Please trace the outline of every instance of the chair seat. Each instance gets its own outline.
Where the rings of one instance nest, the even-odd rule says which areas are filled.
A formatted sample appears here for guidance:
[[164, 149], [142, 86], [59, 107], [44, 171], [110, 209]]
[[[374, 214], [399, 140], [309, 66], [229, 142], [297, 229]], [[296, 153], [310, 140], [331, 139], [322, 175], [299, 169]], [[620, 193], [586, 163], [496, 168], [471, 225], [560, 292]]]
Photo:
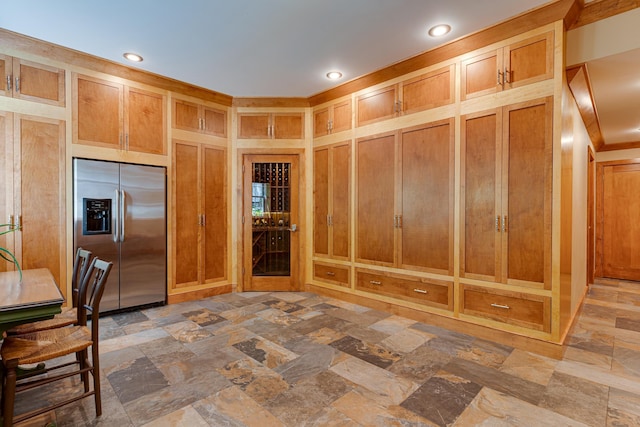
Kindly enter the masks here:
[[50, 319], [19, 325], [7, 331], [7, 335], [20, 335], [43, 331], [50, 329], [65, 327], [77, 323], [77, 308], [70, 308], [64, 310], [59, 314]]
[[23, 335], [6, 337], [3, 342], [0, 351], [3, 360], [7, 361], [17, 359], [19, 364], [30, 364], [50, 360], [54, 358], [73, 353], [86, 349], [93, 344], [90, 330], [84, 326], [76, 326], [72, 327], [47, 330]]

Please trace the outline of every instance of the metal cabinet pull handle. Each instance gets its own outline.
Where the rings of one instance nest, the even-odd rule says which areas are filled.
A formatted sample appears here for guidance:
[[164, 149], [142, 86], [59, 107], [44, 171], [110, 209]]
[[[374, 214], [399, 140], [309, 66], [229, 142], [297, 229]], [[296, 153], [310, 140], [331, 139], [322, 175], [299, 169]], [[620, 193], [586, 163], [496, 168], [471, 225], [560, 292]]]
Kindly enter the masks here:
[[18, 230], [21, 231], [23, 230], [23, 224], [22, 215], [19, 215], [18, 218]]
[[381, 285], [382, 283], [380, 281], [372, 280], [371, 279], [370, 284], [377, 285]]
[[511, 308], [507, 305], [503, 305], [495, 303], [492, 303], [491, 306], [496, 308], [505, 309], [509, 309]]
[[511, 83], [511, 71], [509, 70], [505, 67], [504, 76], [505, 85], [507, 83]]
[[495, 225], [496, 231], [500, 232], [500, 217], [498, 214], [495, 219]]
[[327, 276], [335, 276], [335, 273], [331, 271], [329, 271], [325, 274], [327, 274]]
[[15, 91], [18, 92], [20, 91], [20, 79], [19, 77], [15, 77]]
[[414, 289], [414, 292], [424, 294], [428, 294], [428, 291], [423, 289], [419, 289], [418, 288]]
[[497, 70], [497, 85], [501, 86], [503, 85], [502, 78], [502, 72], [499, 70]]
[[11, 89], [11, 76], [7, 76], [6, 79], [7, 92], [8, 91], [12, 90]]
[[508, 230], [508, 217], [506, 216], [503, 217], [502, 230], [503, 232], [507, 232]]

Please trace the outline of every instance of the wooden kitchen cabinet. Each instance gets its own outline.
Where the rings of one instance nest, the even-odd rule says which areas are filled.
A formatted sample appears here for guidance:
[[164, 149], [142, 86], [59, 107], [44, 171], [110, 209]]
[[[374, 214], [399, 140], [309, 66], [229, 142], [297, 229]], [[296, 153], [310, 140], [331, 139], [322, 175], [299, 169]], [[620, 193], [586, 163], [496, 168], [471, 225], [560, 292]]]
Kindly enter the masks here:
[[0, 83], [0, 95], [57, 106], [65, 107], [65, 70], [45, 65], [6, 55], [0, 55], [0, 76], [3, 79]]
[[[4, 176], [0, 195], [3, 199], [0, 209], [2, 221], [20, 226], [18, 231], [4, 235], [0, 245], [12, 251], [22, 269], [48, 268], [65, 294], [66, 288], [62, 285], [66, 282], [65, 245], [66, 237], [65, 214], [65, 121], [56, 120], [17, 114], [0, 112], [0, 145], [3, 151], [0, 157], [0, 176]], [[3, 260], [0, 264], [0, 271], [5, 271], [14, 267]]]
[[350, 195], [351, 145], [348, 141], [314, 149], [314, 255], [346, 260], [350, 258], [350, 222], [349, 207]]
[[352, 125], [352, 104], [350, 99], [347, 99], [314, 111], [314, 138], [351, 129]]
[[240, 113], [237, 115], [238, 123], [238, 138], [243, 139], [304, 139], [304, 113]]
[[510, 44], [492, 51], [486, 52], [465, 60], [461, 64], [461, 99], [463, 100], [486, 95], [552, 78], [553, 74], [554, 33], [552, 31], [543, 34]]
[[146, 90], [110, 81], [82, 75], [74, 74], [73, 85], [74, 106], [73, 111], [74, 122], [73, 135], [73, 143], [152, 154], [166, 155], [166, 97], [163, 93]]
[[453, 274], [453, 237], [454, 129], [453, 118], [402, 130], [397, 133], [357, 140], [357, 195], [356, 208], [357, 260], [362, 262], [449, 275]]
[[226, 150], [217, 146], [181, 141], [174, 141], [173, 160], [174, 167], [173, 178], [175, 187], [173, 216], [175, 243], [175, 288], [194, 286], [224, 281], [226, 277], [227, 238], [226, 187]]
[[351, 267], [316, 261], [313, 262], [313, 275], [314, 279], [323, 282], [348, 288], [350, 287], [350, 268]]
[[520, 103], [489, 111], [462, 117], [461, 145], [462, 165], [460, 271], [460, 277], [539, 288], [551, 289], [551, 228], [552, 116], [553, 110], [552, 97]]
[[174, 99], [172, 111], [172, 127], [178, 129], [226, 138], [227, 134], [226, 129], [227, 114], [225, 110], [215, 108], [200, 104], [179, 99]]
[[363, 94], [356, 97], [356, 126], [362, 126], [395, 117], [398, 112], [398, 108], [397, 95], [398, 89], [397, 85], [390, 86]]

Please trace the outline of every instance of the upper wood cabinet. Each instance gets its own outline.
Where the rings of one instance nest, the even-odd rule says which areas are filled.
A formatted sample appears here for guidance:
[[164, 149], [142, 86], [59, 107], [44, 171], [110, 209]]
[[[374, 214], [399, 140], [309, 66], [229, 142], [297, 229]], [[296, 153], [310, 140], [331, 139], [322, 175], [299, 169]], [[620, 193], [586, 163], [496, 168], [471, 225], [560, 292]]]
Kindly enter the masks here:
[[214, 108], [201, 104], [178, 99], [174, 99], [172, 111], [172, 128], [195, 132], [226, 138], [227, 134], [226, 130], [227, 114], [225, 110]]
[[553, 106], [550, 97], [512, 105], [491, 111], [466, 116], [462, 118], [461, 145], [462, 164], [460, 270], [460, 277], [538, 288], [550, 289], [551, 273], [551, 202], [552, 154], [551, 145]]
[[360, 139], [357, 143], [357, 182], [356, 209], [357, 261], [449, 275], [453, 275], [454, 131], [453, 118], [402, 130], [396, 133]]
[[173, 177], [175, 188], [173, 195], [175, 208], [172, 213], [174, 228], [175, 271], [174, 288], [202, 285], [226, 280], [227, 237], [226, 186], [226, 149], [205, 144], [178, 141], [174, 141], [173, 161], [174, 167]]
[[238, 138], [243, 139], [304, 139], [304, 113], [240, 113], [237, 115], [238, 121]]
[[360, 95], [356, 99], [356, 126], [361, 126], [405, 114], [409, 114], [449, 104], [454, 102], [455, 74], [455, 65], [454, 64], [408, 79], [400, 83]]
[[152, 154], [166, 155], [166, 97], [163, 93], [155, 92], [92, 77], [74, 74], [73, 83], [74, 106], [73, 111], [73, 139], [74, 143]]
[[352, 125], [352, 104], [350, 99], [347, 99], [314, 111], [314, 137], [319, 137], [351, 129]]
[[61, 69], [5, 55], [0, 55], [0, 76], [4, 79], [0, 83], [0, 95], [5, 96], [59, 106], [65, 106], [65, 71]]
[[[2, 199], [0, 210], [3, 220], [18, 226], [19, 230], [1, 237], [0, 246], [7, 248], [14, 253], [22, 269], [48, 268], [61, 288], [62, 292], [66, 293], [65, 250], [66, 233], [65, 222], [65, 121], [0, 112], [0, 174], [3, 178], [3, 182], [0, 186], [0, 195]], [[12, 264], [2, 261], [0, 265], [0, 272], [13, 268]]]
[[349, 213], [350, 197], [350, 178], [351, 146], [350, 142], [343, 142], [314, 149], [314, 251], [315, 255], [347, 260], [350, 256], [350, 217]]
[[482, 96], [548, 79], [553, 77], [554, 32], [548, 32], [473, 57], [461, 62], [461, 100]]

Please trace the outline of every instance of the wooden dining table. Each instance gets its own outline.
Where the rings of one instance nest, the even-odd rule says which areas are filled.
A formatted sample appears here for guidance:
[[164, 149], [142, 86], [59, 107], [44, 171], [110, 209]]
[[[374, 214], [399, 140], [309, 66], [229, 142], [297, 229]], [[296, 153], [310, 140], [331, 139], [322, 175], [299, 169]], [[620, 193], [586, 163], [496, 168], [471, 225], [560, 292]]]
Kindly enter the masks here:
[[18, 271], [0, 272], [0, 336], [7, 330], [21, 324], [48, 319], [61, 312], [61, 307], [64, 299], [50, 271], [45, 268], [22, 270], [22, 281]]

